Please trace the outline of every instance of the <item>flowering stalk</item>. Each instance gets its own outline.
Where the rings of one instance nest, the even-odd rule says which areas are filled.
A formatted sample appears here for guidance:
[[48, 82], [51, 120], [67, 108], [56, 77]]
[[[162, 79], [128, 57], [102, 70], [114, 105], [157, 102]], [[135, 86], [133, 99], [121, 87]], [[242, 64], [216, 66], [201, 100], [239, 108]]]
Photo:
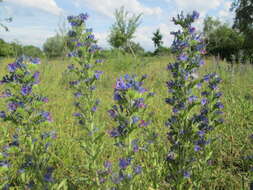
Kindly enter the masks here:
[[39, 59], [29, 59], [25, 57], [21, 57], [13, 63], [8, 65], [9, 72], [0, 82], [5, 87], [1, 97], [6, 99], [7, 107], [7, 111], [0, 111], [0, 118], [7, 123], [12, 123], [15, 127], [9, 129], [9, 136], [13, 136], [9, 139], [6, 138], [5, 143], [7, 144], [4, 146], [0, 155], [0, 168], [1, 174], [0, 183], [0, 187], [8, 189], [10, 187], [25, 189], [33, 189], [50, 188], [55, 184], [52, 176], [54, 168], [50, 163], [50, 156], [49, 151], [51, 138], [55, 138], [55, 132], [41, 133], [39, 125], [40, 126], [52, 121], [50, 113], [45, 111], [40, 108], [44, 103], [48, 102], [47, 98], [36, 93], [35, 89], [39, 82], [39, 72], [33, 72], [34, 68], [40, 63]]
[[98, 189], [100, 184], [97, 172], [99, 168], [98, 160], [97, 158], [103, 149], [103, 144], [102, 137], [104, 136], [104, 132], [101, 132], [101, 128], [97, 128], [94, 122], [95, 118], [95, 114], [100, 103], [99, 99], [95, 98], [96, 81], [100, 79], [100, 77], [103, 72], [95, 69], [97, 64], [101, 63], [101, 60], [94, 60], [94, 55], [101, 49], [97, 46], [96, 41], [91, 29], [86, 29], [86, 21], [89, 15], [85, 14], [81, 14], [77, 16], [69, 16], [68, 20], [71, 25], [72, 29], [68, 33], [71, 40], [73, 47], [73, 51], [68, 55], [72, 58], [73, 64], [68, 67], [69, 71], [75, 75], [76, 79], [75, 81], [71, 81], [70, 84], [74, 92], [75, 100], [74, 104], [77, 111], [74, 115], [77, 119], [81, 128], [83, 133], [82, 138], [78, 139], [78, 140], [86, 154], [85, 156], [86, 162], [85, 170], [86, 170], [84, 183], [91, 188]]
[[[120, 152], [121, 158], [119, 158], [118, 166], [116, 166], [116, 172], [111, 172], [110, 175], [116, 189], [133, 189], [133, 181], [136, 176], [141, 173], [142, 167], [135, 158], [137, 152], [144, 148], [142, 140], [144, 140], [141, 137], [133, 139], [135, 136], [140, 135], [139, 130], [145, 130], [150, 122], [145, 116], [145, 112], [147, 108], [146, 100], [154, 94], [148, 92], [143, 86], [143, 81], [146, 77], [145, 75], [139, 80], [134, 76], [125, 75], [124, 79], [121, 78], [117, 80], [116, 85], [114, 89], [114, 99], [117, 103], [108, 112], [113, 120], [117, 123], [117, 127], [114, 127], [108, 134], [115, 140], [115, 144], [118, 148]], [[112, 171], [110, 163], [109, 171]], [[106, 168], [108, 169], [108, 165]]]
[[202, 175], [210, 160], [212, 152], [209, 147], [211, 141], [209, 133], [216, 127], [224, 121], [220, 117], [223, 106], [219, 99], [222, 95], [217, 86], [221, 80], [215, 73], [205, 75], [203, 78], [199, 78], [197, 74], [198, 69], [204, 64], [203, 56], [205, 49], [204, 41], [201, 36], [191, 24], [200, 16], [195, 10], [191, 15], [184, 16], [183, 13], [177, 16], [177, 18], [173, 18], [174, 23], [181, 26], [182, 30], [171, 33], [175, 36], [172, 47], [177, 58], [176, 62], [168, 65], [168, 70], [172, 72], [173, 79], [167, 82], [167, 86], [171, 95], [165, 102], [172, 106], [173, 113], [166, 123], [166, 126], [169, 128], [168, 137], [171, 147], [167, 157], [167, 182], [171, 185], [173, 189], [181, 189], [200, 188], [202, 180]]

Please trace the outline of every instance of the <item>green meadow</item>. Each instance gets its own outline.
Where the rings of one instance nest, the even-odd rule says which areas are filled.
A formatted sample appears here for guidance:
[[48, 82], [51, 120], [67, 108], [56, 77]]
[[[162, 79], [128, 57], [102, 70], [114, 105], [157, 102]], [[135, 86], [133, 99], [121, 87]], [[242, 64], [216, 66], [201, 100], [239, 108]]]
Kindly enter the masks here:
[[[253, 154], [252, 146], [249, 137], [253, 130], [253, 65], [231, 65], [225, 62], [216, 63], [212, 58], [207, 58], [206, 63], [201, 69], [199, 76], [206, 73], [215, 72], [222, 78], [221, 90], [224, 94], [221, 101], [225, 104], [224, 113], [225, 123], [212, 132], [212, 138], [214, 139], [213, 158], [210, 164], [213, 168], [212, 173], [206, 173], [206, 180], [202, 185], [202, 189], [233, 190], [248, 189], [252, 176], [248, 170], [250, 163], [245, 157]], [[159, 189], [159, 190], [168, 189], [169, 185], [164, 183], [163, 168], [164, 159], [169, 149], [169, 145], [166, 139], [166, 134], [168, 130], [164, 124], [166, 120], [170, 115], [172, 111], [170, 106], [165, 103], [165, 98], [169, 96], [165, 82], [171, 77], [169, 72], [166, 69], [168, 63], [173, 61], [173, 57], [141, 57], [135, 58], [129, 55], [120, 55], [107, 58], [97, 69], [104, 72], [97, 86], [96, 95], [101, 101], [96, 118], [95, 122], [98, 128], [106, 132], [106, 134], [103, 138], [104, 146], [101, 156], [98, 160], [102, 163], [106, 160], [114, 161], [118, 159], [117, 149], [113, 147], [113, 142], [107, 132], [112, 128], [114, 124], [107, 112], [113, 104], [113, 87], [117, 78], [126, 74], [148, 75], [144, 86], [155, 94], [154, 98], [150, 100], [148, 111], [152, 120], [152, 124], [148, 127], [158, 134], [157, 141], [150, 149], [151, 154], [139, 154], [146, 175], [140, 175], [136, 189], [150, 190]], [[39, 129], [42, 131], [49, 129], [57, 132], [57, 138], [53, 144], [50, 154], [52, 155], [52, 162], [56, 168], [53, 178], [65, 181], [68, 189], [87, 189], [82, 182], [85, 178], [85, 173], [84, 169], [85, 161], [85, 154], [75, 139], [82, 136], [82, 132], [72, 115], [75, 111], [73, 104], [74, 98], [68, 84], [72, 76], [66, 73], [67, 67], [70, 63], [69, 59], [61, 60], [47, 60], [43, 59], [39, 67], [41, 83], [36, 90], [49, 98], [49, 102], [45, 106], [45, 110], [52, 112], [53, 122], [45, 128]], [[7, 63], [11, 63], [13, 59], [5, 59], [0, 61], [0, 78], [2, 78], [7, 71]], [[2, 136], [7, 128], [11, 133], [12, 127], [10, 124], [2, 122], [0, 129]], [[0, 108], [3, 109], [4, 104], [2, 99], [0, 99]], [[148, 181], [155, 181], [158, 183], [152, 184]]]

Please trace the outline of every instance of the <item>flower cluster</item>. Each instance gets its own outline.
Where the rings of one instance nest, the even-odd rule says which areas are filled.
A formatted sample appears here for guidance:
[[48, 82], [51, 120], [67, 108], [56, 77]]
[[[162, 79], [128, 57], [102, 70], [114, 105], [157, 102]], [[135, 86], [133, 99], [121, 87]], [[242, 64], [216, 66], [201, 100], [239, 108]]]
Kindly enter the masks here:
[[[39, 72], [33, 71], [36, 65], [40, 63], [39, 59], [33, 59], [23, 56], [14, 61], [15, 62], [8, 65], [8, 69], [9, 73], [0, 81], [3, 86], [4, 84], [4, 90], [1, 97], [5, 99], [6, 105], [6, 111], [0, 111], [0, 118], [8, 123], [15, 124], [13, 129], [11, 125], [10, 128], [6, 133], [6, 145], [3, 147], [0, 158], [0, 163], [1, 171], [4, 171], [3, 175], [0, 179], [1, 185], [3, 184], [6, 187], [10, 187], [18, 184], [21, 189], [39, 188], [43, 186], [49, 188], [53, 180], [52, 175], [54, 168], [48, 164], [50, 157], [48, 151], [50, 144], [51, 137], [55, 137], [54, 132], [40, 134], [39, 126], [46, 122], [51, 122], [52, 118], [49, 112], [44, 111], [40, 108], [42, 104], [49, 102], [47, 98], [36, 93], [34, 88], [39, 82]], [[8, 136], [12, 136], [12, 138], [8, 140]]]
[[143, 87], [143, 82], [147, 75], [142, 76], [139, 81], [136, 76], [125, 75], [124, 78], [117, 79], [116, 84], [114, 88], [114, 99], [116, 103], [108, 112], [111, 118], [117, 123], [117, 127], [112, 128], [109, 132], [109, 135], [114, 139], [116, 147], [118, 148], [121, 153], [121, 157], [118, 162], [116, 172], [109, 173], [112, 181], [116, 187], [126, 187], [133, 184], [132, 182], [130, 183], [137, 175], [141, 173], [142, 169], [141, 165], [134, 159], [136, 153], [143, 149], [142, 137], [133, 139], [134, 135], [138, 134], [138, 130], [144, 131], [146, 130], [151, 121], [145, 117], [145, 112], [147, 108], [147, 99], [153, 95], [153, 93], [148, 92], [148, 90]]
[[96, 157], [99, 156], [99, 152], [103, 149], [103, 142], [102, 138], [104, 135], [100, 128], [97, 127], [94, 122], [95, 120], [95, 114], [97, 110], [100, 103], [100, 100], [96, 98], [95, 94], [96, 86], [96, 82], [100, 79], [103, 72], [95, 69], [98, 64], [102, 62], [100, 59], [95, 60], [94, 57], [98, 57], [98, 53], [101, 48], [97, 46], [94, 34], [92, 33], [92, 29], [87, 29], [86, 26], [87, 14], [81, 14], [77, 16], [69, 16], [68, 20], [72, 27], [68, 34], [71, 40], [73, 47], [72, 51], [68, 54], [71, 59], [73, 64], [69, 65], [68, 68], [69, 72], [75, 77], [75, 80], [68, 82], [74, 91], [74, 95], [75, 99], [74, 105], [77, 112], [72, 115], [77, 119], [77, 120], [82, 130], [82, 137], [78, 139], [85, 153], [86, 162], [88, 166], [85, 170], [87, 170], [87, 179], [86, 181], [87, 189], [94, 187], [98, 188], [100, 183], [98, 177], [98, 172], [99, 166], [97, 163]]
[[166, 98], [166, 103], [172, 106], [172, 116], [167, 120], [166, 125], [169, 129], [167, 136], [171, 146], [170, 150], [167, 156], [167, 162], [168, 170], [167, 181], [169, 181], [175, 189], [181, 188], [185, 189], [190, 188], [189, 180], [193, 182], [197, 186], [197, 182], [196, 178], [202, 175], [196, 172], [203, 171], [203, 160], [209, 161], [211, 152], [205, 147], [211, 143], [208, 133], [224, 121], [221, 117], [223, 105], [219, 99], [222, 94], [219, 90], [218, 85], [222, 80], [214, 73], [203, 76], [203, 78], [199, 77], [197, 73], [198, 69], [204, 64], [203, 56], [205, 53], [205, 44], [201, 36], [191, 24], [200, 16], [195, 10], [191, 15], [184, 16], [182, 12], [177, 18], [173, 18], [174, 23], [181, 26], [183, 29], [172, 33], [175, 37], [173, 43], [172, 48], [176, 56], [176, 62], [168, 65], [168, 69], [172, 74], [173, 79], [167, 82], [168, 91], [171, 93], [171, 97]]

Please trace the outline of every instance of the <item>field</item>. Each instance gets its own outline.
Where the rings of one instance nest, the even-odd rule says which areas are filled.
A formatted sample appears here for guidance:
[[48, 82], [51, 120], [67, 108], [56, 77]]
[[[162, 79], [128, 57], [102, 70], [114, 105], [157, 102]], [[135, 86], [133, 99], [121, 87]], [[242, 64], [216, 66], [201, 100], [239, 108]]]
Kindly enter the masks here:
[[[221, 90], [224, 94], [222, 98], [224, 105], [224, 124], [215, 129], [211, 135], [214, 139], [213, 158], [211, 165], [213, 168], [211, 173], [206, 173], [206, 180], [202, 185], [201, 189], [224, 189], [229, 190], [248, 189], [250, 181], [250, 174], [248, 170], [250, 163], [244, 158], [252, 154], [252, 146], [249, 137], [253, 130], [253, 119], [252, 115], [253, 111], [253, 67], [250, 65], [230, 65], [224, 62], [215, 63], [212, 58], [206, 58], [207, 64], [201, 68], [201, 74], [199, 75], [215, 71], [222, 79]], [[117, 78], [127, 73], [129, 74], [148, 75], [144, 86], [151, 91], [155, 92], [155, 97], [151, 100], [148, 112], [152, 118], [152, 123], [148, 127], [158, 134], [158, 141], [151, 147], [149, 155], [143, 154], [139, 154], [139, 158], [142, 162], [144, 172], [146, 175], [139, 176], [138, 181], [135, 185], [135, 189], [167, 189], [168, 186], [163, 181], [164, 176], [160, 175], [163, 171], [163, 165], [164, 159], [169, 149], [169, 145], [166, 139], [166, 134], [168, 130], [164, 124], [171, 112], [171, 107], [163, 102], [168, 95], [165, 82], [171, 77], [166, 67], [169, 62], [173, 61], [173, 57], [134, 58], [128, 55], [120, 55], [105, 59], [105, 62], [98, 69], [103, 71], [104, 73], [98, 83], [96, 92], [96, 96], [100, 98], [101, 103], [98, 109], [95, 122], [98, 127], [107, 132], [113, 127], [113, 122], [110, 118], [106, 110], [109, 110], [113, 104], [113, 87]], [[57, 137], [50, 152], [56, 169], [53, 177], [60, 182], [65, 178], [69, 189], [87, 189], [83, 184], [83, 170], [82, 166], [85, 165], [85, 154], [75, 139], [82, 136], [82, 132], [72, 115], [75, 111], [73, 104], [73, 96], [68, 84], [72, 76], [65, 73], [70, 60], [43, 60], [38, 69], [41, 73], [41, 83], [37, 91], [49, 98], [49, 102], [45, 105], [45, 109], [52, 113], [53, 122], [46, 127], [57, 132]], [[98, 159], [101, 165], [106, 160], [115, 161], [118, 157], [117, 150], [113, 146], [113, 142], [107, 133], [103, 138], [104, 146], [100, 158]], [[0, 79], [7, 72], [6, 65], [13, 60], [2, 60], [0, 66]], [[11, 124], [1, 123], [1, 130]], [[3, 100], [0, 100], [0, 109], [4, 106]], [[41, 131], [47, 129], [42, 127]]]

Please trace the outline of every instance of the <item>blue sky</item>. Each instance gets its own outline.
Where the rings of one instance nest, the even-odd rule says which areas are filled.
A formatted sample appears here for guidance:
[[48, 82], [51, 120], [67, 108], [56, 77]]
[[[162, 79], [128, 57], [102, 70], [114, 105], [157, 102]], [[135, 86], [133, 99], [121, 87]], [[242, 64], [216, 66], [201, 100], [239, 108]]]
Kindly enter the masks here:
[[143, 13], [142, 22], [135, 35], [134, 41], [138, 42], [147, 50], [153, 50], [152, 37], [152, 33], [159, 27], [164, 37], [164, 44], [169, 46], [172, 40], [170, 32], [176, 29], [170, 20], [174, 16], [182, 10], [188, 12], [194, 10], [200, 11], [201, 17], [195, 25], [200, 27], [206, 15], [213, 16], [220, 19], [225, 22], [232, 22], [233, 18], [233, 14], [229, 10], [231, 4], [231, 0], [213, 0], [209, 1], [203, 0], [4, 0], [4, 2], [0, 4], [0, 18], [12, 17], [13, 21], [10, 23], [6, 23], [10, 30], [8, 33], [1, 29], [0, 38], [10, 42], [11, 41], [17, 41], [23, 44], [30, 44], [42, 47], [47, 38], [55, 35], [56, 33], [66, 20], [67, 15], [74, 15], [83, 12], [87, 12], [90, 16], [87, 25], [92, 27], [98, 40], [99, 45], [104, 48], [108, 48], [107, 38], [110, 28], [114, 21], [113, 15], [114, 9], [124, 6], [128, 11], [136, 14]]

